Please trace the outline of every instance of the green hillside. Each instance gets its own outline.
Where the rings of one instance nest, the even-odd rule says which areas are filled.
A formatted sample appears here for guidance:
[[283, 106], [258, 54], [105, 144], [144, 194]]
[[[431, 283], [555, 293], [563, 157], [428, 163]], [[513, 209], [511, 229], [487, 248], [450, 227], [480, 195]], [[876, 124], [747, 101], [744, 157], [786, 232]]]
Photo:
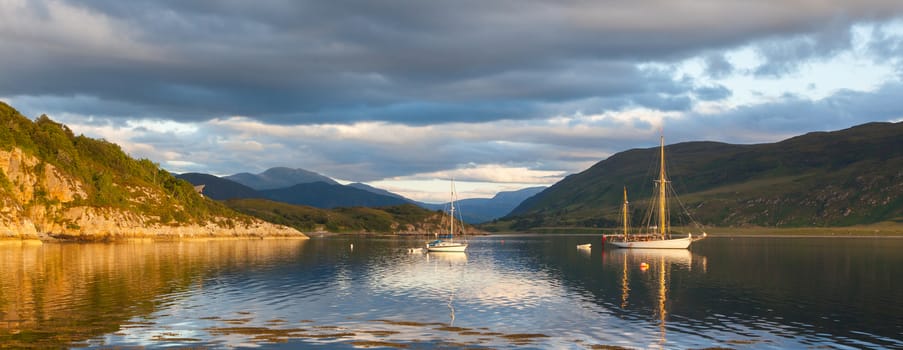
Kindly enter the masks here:
[[[65, 125], [58, 123], [43, 115], [33, 122], [8, 105], [0, 102], [0, 151], [11, 152], [17, 150], [38, 162], [33, 166], [16, 162], [16, 171], [22, 175], [15, 181], [0, 171], [0, 199], [13, 221], [17, 220], [16, 215], [32, 215], [36, 212], [51, 223], [65, 221], [63, 214], [67, 209], [79, 207], [105, 208], [155, 218], [162, 224], [172, 225], [187, 224], [202, 224], [214, 219], [239, 220], [244, 222], [251, 219], [216, 202], [198, 195], [190, 183], [176, 178], [148, 159], [137, 160], [128, 155], [116, 144], [75, 134]], [[60, 172], [64, 181], [78, 184], [79, 191], [71, 201], [60, 201], [54, 196], [53, 189], [45, 187], [46, 181], [40, 180], [51, 167], [54, 174]], [[23, 190], [33, 191], [26, 186], [34, 186], [33, 195], [25, 199], [27, 203], [20, 203]], [[36, 179], [26, 183], [18, 180]]]
[[[690, 142], [666, 146], [667, 169], [673, 184], [688, 210], [703, 225], [726, 226], [802, 227], [807, 226], [845, 226], [890, 221], [903, 222], [903, 123], [871, 123], [840, 131], [812, 133], [771, 144], [737, 145], [709, 142]], [[569, 176], [548, 189], [524, 202], [509, 215], [489, 227], [517, 230], [528, 230], [543, 227], [615, 227], [624, 185], [629, 190], [632, 208], [644, 210], [652, 191], [652, 180], [656, 175], [658, 146], [646, 149], [634, 149], [616, 154], [583, 172]]]
[[[243, 213], [254, 216], [273, 223], [289, 226], [305, 232], [312, 232], [323, 231], [335, 233], [348, 233], [352, 232], [371, 233], [400, 233], [425, 234], [439, 232], [448, 225], [447, 216], [440, 211], [431, 211], [412, 204], [408, 204], [376, 208], [358, 207], [347, 207], [328, 209], [320, 209], [315, 207], [295, 205], [263, 199], [234, 199], [223, 202], [228, 206]], [[468, 226], [469, 232], [473, 232], [473, 228]]]

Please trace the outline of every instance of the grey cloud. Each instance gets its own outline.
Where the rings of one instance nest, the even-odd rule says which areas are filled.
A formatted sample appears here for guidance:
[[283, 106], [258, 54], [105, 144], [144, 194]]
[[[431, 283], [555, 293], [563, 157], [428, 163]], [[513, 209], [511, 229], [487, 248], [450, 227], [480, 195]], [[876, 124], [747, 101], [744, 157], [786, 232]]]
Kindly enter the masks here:
[[[596, 133], [581, 133], [558, 129], [555, 125], [537, 121], [508, 122], [481, 124], [468, 128], [468, 138], [460, 138], [454, 129], [425, 140], [406, 140], [410, 135], [395, 135], [401, 143], [374, 143], [365, 139], [331, 140], [329, 136], [319, 137], [268, 136], [264, 139], [251, 138], [263, 144], [265, 153], [255, 149], [225, 148], [218, 140], [231, 138], [232, 134], [243, 131], [204, 123], [195, 134], [150, 131], [132, 141], [150, 145], [154, 152], [178, 152], [183, 160], [193, 160], [202, 163], [195, 167], [184, 167], [178, 171], [197, 171], [223, 175], [245, 171], [258, 172], [273, 166], [300, 167], [351, 181], [372, 181], [392, 177], [445, 170], [469, 163], [520, 166], [538, 170], [563, 170], [574, 173], [610, 154], [633, 148], [655, 146], [655, 137], [645, 139], [632, 132]], [[689, 114], [679, 118], [667, 120], [665, 124], [666, 141], [670, 143], [705, 140], [739, 143], [773, 142], [788, 137], [816, 130], [836, 130], [871, 121], [903, 119], [903, 82], [885, 84], [872, 93], [842, 91], [816, 102], [788, 94], [773, 103], [741, 107], [716, 114]], [[626, 121], [610, 118], [604, 118], [582, 126], [609, 130], [630, 127], [655, 133], [656, 126], [638, 119]], [[136, 154], [162, 163], [169, 168], [161, 155]]]
[[[812, 130], [813, 119], [821, 129], [837, 129], [871, 120], [900, 119], [902, 86], [891, 83], [872, 93], [842, 91], [817, 102], [789, 95], [771, 103], [741, 107], [715, 115], [689, 113], [693, 99], [715, 101], [731, 96], [727, 87], [673, 77], [672, 64], [702, 54], [706, 75], [718, 79], [738, 72], [719, 51], [755, 44], [765, 63], [756, 73], [771, 76], [794, 72], [804, 61], [829, 57], [850, 47], [850, 25], [883, 21], [903, 15], [903, 3], [896, 1], [745, 1], [689, 2], [658, 0], [637, 2], [455, 1], [202, 1], [184, 0], [140, 1], [99, 0], [84, 2], [29, 2], [22, 13], [0, 3], [0, 93], [32, 117], [45, 112], [55, 118], [69, 114], [93, 116], [82, 124], [119, 126], [134, 118], [198, 122], [240, 114], [271, 124], [318, 124], [384, 121], [415, 125], [457, 122], [473, 124], [466, 140], [447, 135], [419, 144], [375, 144], [367, 141], [268, 136], [257, 140], [266, 151], [236, 146], [228, 150], [218, 141], [233, 131], [202, 123], [197, 134], [159, 133], [146, 129], [136, 140], [161, 153], [150, 158], [163, 163], [163, 152], [173, 151], [202, 164], [188, 170], [215, 173], [258, 172], [273, 166], [301, 167], [359, 182], [443, 170], [465, 163], [522, 165], [530, 168], [575, 171], [598, 156], [651, 144], [632, 135], [577, 135], [573, 132], [498, 130], [490, 121], [515, 120], [528, 125], [544, 117], [576, 114], [595, 115], [636, 107], [685, 112], [683, 118], [667, 121], [668, 142], [707, 139], [729, 142], [763, 142]], [[67, 34], [64, 23], [54, 23], [52, 7], [62, 4], [88, 11], [90, 16]], [[902, 55], [900, 39], [876, 30], [872, 51], [891, 61]], [[648, 131], [656, 126], [639, 119], [627, 122], [634, 128]], [[623, 121], [603, 120], [596, 127], [614, 124]]]
[[694, 89], [693, 94], [699, 99], [705, 101], [715, 101], [722, 100], [731, 96], [732, 92], [727, 88], [722, 85], [716, 85], [711, 86], [707, 86], [701, 87]]
[[[762, 38], [790, 35], [815, 36], [814, 42], [780, 43], [762, 48], [769, 63], [760, 74], [777, 74], [793, 67], [794, 60], [832, 52], [849, 40], [829, 41], [837, 31], [822, 32], [820, 28], [848, 28], [850, 23], [884, 19], [900, 14], [903, 5], [895, 1], [831, 2], [782, 2], [781, 7], [763, 2], [723, 1], [695, 6], [665, 0], [639, 3], [511, 1], [388, 1], [376, 3], [349, 1], [106, 1], [47, 3], [29, 2], [29, 13], [0, 13], [0, 21], [15, 16], [36, 20], [34, 25], [23, 29], [29, 41], [6, 31], [0, 33], [0, 46], [6, 54], [0, 60], [0, 96], [65, 98], [84, 95], [98, 100], [92, 105], [75, 106], [86, 114], [200, 120], [230, 115], [245, 115], [275, 123], [309, 123], [379, 119], [419, 124], [455, 120], [489, 120], [536, 117], [549, 103], [565, 105], [580, 101], [625, 100], [653, 108], [684, 109], [691, 84], [667, 79], [651, 79], [636, 67], [640, 62], [680, 60], [703, 50], [735, 46]], [[106, 43], [105, 50], [95, 50], [61, 40], [55, 32], [45, 32], [41, 20], [52, 20], [43, 7], [66, 4], [89, 11], [94, 19], [109, 21], [121, 42]], [[131, 112], [122, 114], [122, 106], [135, 106]], [[62, 104], [57, 109], [39, 112], [67, 112]], [[727, 67], [708, 67], [720, 72]]]
[[[869, 43], [869, 50], [873, 57], [878, 62], [887, 62], [887, 61], [899, 63], [900, 58], [903, 57], [903, 39], [898, 36], [888, 33], [888, 29], [883, 25], [879, 25], [874, 28], [871, 33], [871, 37]], [[903, 78], [903, 68], [898, 68], [898, 74]]]
[[814, 131], [824, 131], [837, 130], [872, 121], [890, 121], [903, 119], [903, 101], [899, 98], [903, 93], [903, 83], [894, 82], [885, 84], [874, 92], [862, 92], [843, 90], [823, 99], [815, 101], [786, 94], [781, 100], [764, 104], [744, 106], [718, 114], [693, 114], [669, 124], [669, 130], [679, 135], [680, 140], [709, 140], [736, 143], [772, 142], [788, 137]]
[[733, 73], [734, 69], [733, 65], [727, 60], [723, 54], [710, 54], [705, 57], [705, 70], [708, 75], [716, 79], [723, 78]]
[[796, 72], [801, 65], [813, 59], [823, 59], [831, 57], [851, 47], [852, 43], [851, 26], [847, 23], [832, 23], [813, 32], [799, 35], [789, 38], [778, 38], [765, 41], [758, 45], [757, 49], [764, 62], [754, 71], [757, 76], [779, 76]]

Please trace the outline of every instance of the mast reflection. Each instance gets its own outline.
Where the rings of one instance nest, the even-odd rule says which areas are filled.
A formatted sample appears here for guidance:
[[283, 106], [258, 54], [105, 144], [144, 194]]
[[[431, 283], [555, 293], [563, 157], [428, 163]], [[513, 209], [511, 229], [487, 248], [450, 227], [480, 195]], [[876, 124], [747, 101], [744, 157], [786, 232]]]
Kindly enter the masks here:
[[620, 308], [626, 309], [630, 306], [631, 274], [638, 270], [641, 275], [634, 275], [634, 284], [638, 281], [649, 288], [654, 294], [652, 295], [654, 316], [659, 330], [659, 344], [665, 344], [667, 339], [666, 327], [669, 315], [670, 304], [668, 302], [668, 297], [673, 269], [686, 269], [690, 271], [694, 268], [701, 268], [704, 273], [707, 268], [707, 260], [705, 256], [695, 255], [687, 250], [667, 249], [633, 250], [619, 249], [607, 251], [607, 263], [614, 263], [621, 264], [621, 287]]

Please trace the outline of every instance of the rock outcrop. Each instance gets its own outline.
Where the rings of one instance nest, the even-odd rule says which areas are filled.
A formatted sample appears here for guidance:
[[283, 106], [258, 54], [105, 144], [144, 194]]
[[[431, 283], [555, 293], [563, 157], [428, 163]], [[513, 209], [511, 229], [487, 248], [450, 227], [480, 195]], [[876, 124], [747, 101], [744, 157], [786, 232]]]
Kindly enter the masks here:
[[[304, 234], [294, 229], [238, 214], [233, 217], [208, 217], [202, 222], [165, 222], [161, 218], [125, 208], [99, 207], [80, 204], [86, 202], [87, 195], [84, 183], [19, 148], [14, 148], [8, 151], [0, 149], [0, 239], [83, 240], [87, 241], [138, 238], [162, 239], [166, 240], [193, 238], [251, 238], [284, 237], [308, 238]], [[134, 195], [130, 200], [136, 202], [155, 201], [161, 194], [156, 189], [133, 186], [127, 189]]]

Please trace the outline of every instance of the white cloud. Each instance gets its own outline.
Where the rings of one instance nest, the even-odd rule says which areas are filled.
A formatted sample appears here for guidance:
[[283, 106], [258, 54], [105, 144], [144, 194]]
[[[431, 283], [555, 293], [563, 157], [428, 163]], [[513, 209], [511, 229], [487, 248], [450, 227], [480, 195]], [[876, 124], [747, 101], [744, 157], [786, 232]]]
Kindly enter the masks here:
[[[899, 62], [878, 60], [870, 51], [874, 39], [871, 35], [872, 31], [876, 30], [877, 24], [861, 24], [851, 28], [851, 46], [845, 49], [831, 52], [828, 56], [800, 57], [801, 61], [796, 64], [798, 70], [777, 76], [762, 76], [756, 74], [756, 69], [770, 63], [756, 50], [763, 42], [755, 42], [727, 50], [722, 53], [733, 68], [729, 75], [715, 77], [709, 76], [706, 71], [706, 54], [689, 58], [679, 63], [675, 72], [675, 77], [688, 77], [698, 84], [722, 84], [732, 92], [732, 96], [719, 103], [700, 103], [696, 105], [696, 110], [701, 112], [718, 110], [717, 105], [727, 108], [773, 102], [789, 94], [815, 100], [819, 100], [830, 96], [841, 90], [873, 91], [887, 82], [899, 80], [898, 67]], [[903, 31], [897, 32], [889, 30], [886, 35], [897, 35], [903, 38]], [[768, 42], [785, 40], [792, 41], [798, 39], [767, 39]]]
[[526, 167], [511, 166], [507, 166], [500, 164], [476, 164], [472, 163], [464, 166], [452, 169], [433, 172], [416, 174], [391, 178], [399, 181], [410, 180], [455, 179], [459, 181], [482, 182], [505, 184], [506, 183], [529, 184], [549, 185], [557, 181], [567, 173], [563, 171], [533, 170]]
[[[428, 203], [444, 203], [450, 200], [450, 178], [414, 179], [392, 178], [368, 183], [369, 185], [389, 191], [406, 197], [415, 200]], [[480, 198], [490, 198], [502, 191], [512, 191], [542, 185], [534, 183], [501, 183], [474, 181], [463, 181], [455, 180], [456, 193], [459, 199]]]

